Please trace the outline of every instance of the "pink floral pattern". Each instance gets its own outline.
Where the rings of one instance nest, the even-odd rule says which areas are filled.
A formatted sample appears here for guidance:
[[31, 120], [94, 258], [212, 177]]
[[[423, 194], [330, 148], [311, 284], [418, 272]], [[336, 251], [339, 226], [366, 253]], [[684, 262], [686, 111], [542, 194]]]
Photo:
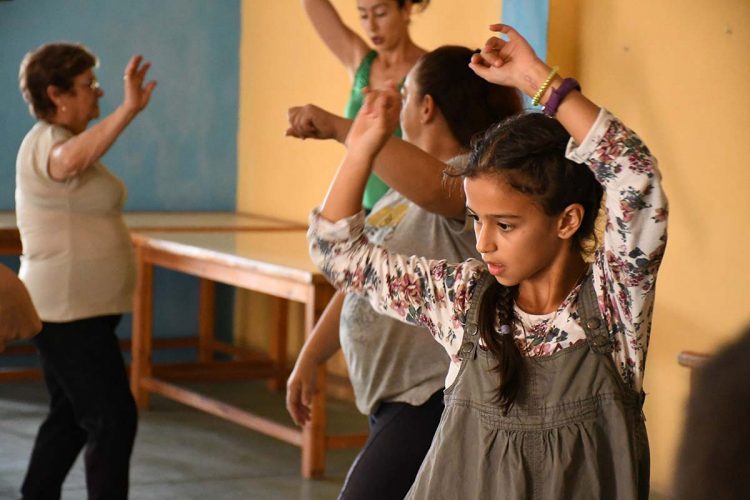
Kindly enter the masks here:
[[[665, 250], [668, 207], [655, 159], [639, 137], [603, 109], [586, 138], [579, 146], [571, 140], [567, 152], [567, 157], [589, 166], [606, 191], [606, 223], [602, 244], [595, 254], [592, 272], [600, 310], [607, 323], [614, 348], [612, 357], [624, 382], [637, 391], [641, 389], [651, 328], [657, 272]], [[485, 267], [481, 261], [469, 260], [458, 264], [393, 254], [369, 242], [363, 232], [364, 217], [361, 213], [334, 223], [324, 220], [314, 210], [308, 235], [311, 257], [337, 288], [365, 295], [376, 310], [407, 322], [425, 326], [445, 348], [453, 361], [447, 384], [451, 382], [460, 362], [456, 354], [463, 338], [463, 327], [474, 288]], [[579, 287], [575, 288], [553, 316], [537, 319], [514, 333], [518, 345], [526, 356], [546, 356], [586, 340], [575, 306]]]

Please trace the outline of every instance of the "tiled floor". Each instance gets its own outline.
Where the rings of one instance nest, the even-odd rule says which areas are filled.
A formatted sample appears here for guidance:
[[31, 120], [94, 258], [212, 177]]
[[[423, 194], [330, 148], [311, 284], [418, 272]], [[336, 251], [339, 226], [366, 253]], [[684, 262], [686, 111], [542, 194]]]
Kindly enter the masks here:
[[[326, 480], [305, 481], [299, 477], [300, 458], [299, 449], [217, 418], [158, 397], [152, 397], [152, 410], [141, 414], [131, 469], [131, 499], [156, 500], [164, 499], [205, 500], [335, 499], [346, 472], [357, 450], [332, 450], [328, 455]], [[36, 430], [45, 413], [47, 403], [45, 390], [41, 382], [0, 383], [0, 500], [19, 498], [18, 489], [23, 477]], [[283, 407], [283, 395], [268, 392], [263, 383], [232, 383], [191, 386], [206, 393], [286, 423], [291, 422]], [[366, 429], [366, 420], [349, 404], [332, 401], [329, 405], [329, 428], [342, 432], [360, 432]], [[86, 498], [82, 464], [79, 459], [65, 482], [63, 500], [77, 500]], [[651, 500], [668, 500], [664, 496], [653, 495]]]
[[[209, 500], [242, 499], [330, 499], [336, 497], [348, 467], [357, 450], [335, 450], [328, 452], [327, 479], [312, 481], [302, 480], [299, 475], [300, 459], [299, 449], [217, 418], [154, 396], [152, 410], [141, 415], [131, 468], [131, 499], [192, 499]], [[19, 498], [18, 489], [23, 477], [36, 430], [45, 413], [46, 395], [42, 382], [0, 383], [0, 499]], [[284, 409], [282, 395], [270, 393], [259, 383], [233, 383], [196, 386], [201, 390], [243, 407], [252, 408], [280, 421], [290, 422]], [[341, 432], [358, 432], [366, 429], [366, 420], [350, 405], [333, 401], [329, 405], [329, 426]], [[85, 482], [81, 460], [74, 467], [65, 483], [63, 500], [85, 499]]]

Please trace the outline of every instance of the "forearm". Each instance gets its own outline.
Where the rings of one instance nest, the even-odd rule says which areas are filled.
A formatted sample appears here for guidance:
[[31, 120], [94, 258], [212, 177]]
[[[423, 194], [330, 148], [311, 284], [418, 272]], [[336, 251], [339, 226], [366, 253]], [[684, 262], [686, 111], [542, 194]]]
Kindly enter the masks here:
[[354, 151], [347, 151], [331, 185], [320, 210], [320, 215], [330, 221], [337, 221], [355, 214], [361, 210], [361, 202], [367, 180], [371, 172], [372, 164], [372, 159], [370, 155], [362, 155]]
[[[460, 180], [444, 176], [446, 164], [414, 145], [396, 137], [391, 137], [374, 160], [373, 171], [389, 186], [425, 210], [448, 217], [462, 217], [465, 212], [465, 197]], [[338, 142], [345, 144], [352, 120], [331, 114], [331, 125], [334, 137]]]
[[127, 109], [121, 105], [99, 123], [86, 130], [55, 147], [50, 154], [49, 163], [50, 174], [57, 179], [64, 179], [77, 174], [92, 165], [104, 155], [135, 116], [137, 112]]
[[310, 336], [305, 342], [303, 347], [299, 355], [300, 360], [310, 363], [314, 366], [324, 363], [340, 349], [339, 330], [339, 323], [345, 294], [341, 292], [337, 292], [328, 304], [320, 318], [316, 324]]
[[[577, 90], [573, 90], [567, 95], [558, 108], [555, 118], [564, 126], [575, 142], [580, 144], [586, 136], [596, 120], [600, 108]], [[551, 68], [541, 61], [537, 61], [522, 77], [519, 89], [527, 95], [533, 97], [551, 72]], [[546, 104], [550, 97], [553, 89], [558, 87], [562, 84], [563, 78], [556, 74], [539, 101], [542, 105]]]
[[444, 176], [446, 164], [412, 144], [392, 136], [375, 159], [373, 171], [388, 185], [425, 210], [448, 217], [459, 218], [465, 214], [465, 198], [462, 184], [459, 179]]

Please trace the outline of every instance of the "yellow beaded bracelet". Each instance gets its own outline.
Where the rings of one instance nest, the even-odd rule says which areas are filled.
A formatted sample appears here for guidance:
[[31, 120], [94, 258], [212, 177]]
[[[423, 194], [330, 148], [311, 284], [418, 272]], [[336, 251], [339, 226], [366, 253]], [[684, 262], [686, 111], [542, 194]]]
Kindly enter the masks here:
[[538, 106], [542, 97], [549, 86], [552, 80], [557, 73], [558, 69], [558, 66], [554, 66], [547, 77], [538, 90], [534, 96], [532, 100], [532, 106]]

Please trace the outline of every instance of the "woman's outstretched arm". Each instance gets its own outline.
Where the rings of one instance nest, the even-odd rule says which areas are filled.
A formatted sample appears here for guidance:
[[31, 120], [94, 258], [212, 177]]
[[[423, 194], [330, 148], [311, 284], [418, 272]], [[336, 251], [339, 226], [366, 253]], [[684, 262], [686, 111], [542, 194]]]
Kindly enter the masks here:
[[[373, 170], [385, 183], [425, 210], [447, 217], [456, 218], [463, 218], [465, 213], [465, 198], [462, 184], [459, 179], [443, 176], [446, 164], [414, 145], [396, 137], [390, 136], [373, 161]], [[289, 126], [285, 134], [299, 138], [333, 139], [344, 144], [353, 121], [329, 112], [309, 103], [308, 105], [290, 108], [288, 112]]]
[[53, 179], [62, 180], [77, 174], [90, 166], [102, 157], [137, 114], [147, 106], [156, 83], [152, 81], [144, 85], [145, 76], [150, 66], [150, 62], [141, 65], [142, 56], [132, 56], [124, 71], [124, 95], [123, 102], [110, 114], [97, 124], [70, 138], [56, 145], [51, 149], [48, 161], [48, 171]]
[[302, 5], [316, 32], [331, 52], [339, 59], [353, 77], [360, 63], [370, 49], [363, 39], [345, 24], [329, 0], [302, 0]]

